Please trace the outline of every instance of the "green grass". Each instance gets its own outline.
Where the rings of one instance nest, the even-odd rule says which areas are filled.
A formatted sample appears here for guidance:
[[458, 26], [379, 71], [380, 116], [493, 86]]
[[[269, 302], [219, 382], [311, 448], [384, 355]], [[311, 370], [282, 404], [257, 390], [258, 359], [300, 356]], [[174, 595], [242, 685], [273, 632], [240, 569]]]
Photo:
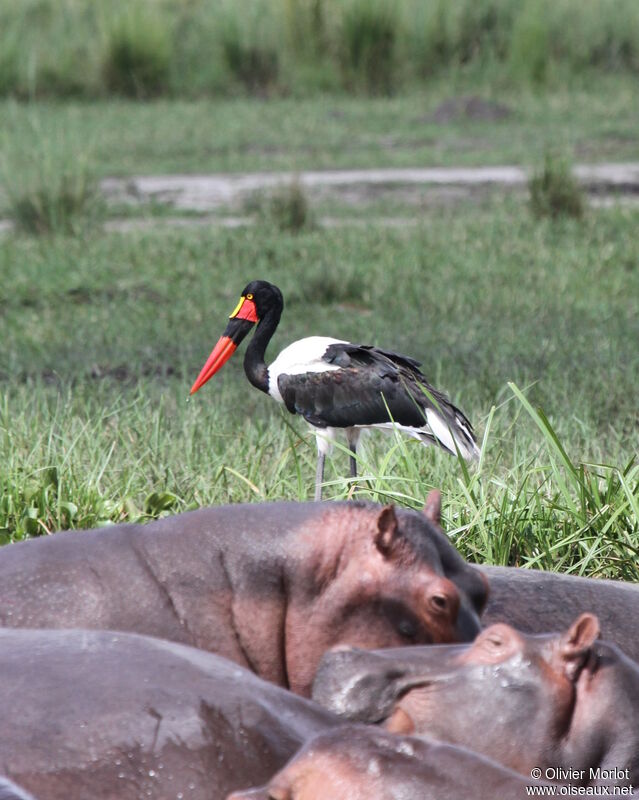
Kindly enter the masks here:
[[[548, 149], [558, 150], [574, 161], [639, 160], [639, 83], [626, 77], [584, 79], [582, 86], [540, 93], [530, 90], [498, 90], [486, 81], [452, 76], [436, 81], [429, 90], [390, 98], [367, 99], [339, 97], [299, 100], [288, 98], [257, 102], [248, 99], [149, 102], [105, 101], [93, 104], [72, 101], [62, 104], [40, 102], [35, 106], [0, 103], [0, 142], [6, 133], [32, 124], [35, 115], [43, 131], [65, 129], [68, 140], [77, 144], [80, 153], [90, 146], [94, 154], [93, 165], [96, 176], [157, 173], [389, 166], [473, 165], [515, 163], [532, 166], [540, 162]], [[433, 112], [445, 99], [473, 94], [505, 104], [513, 110], [510, 118], [494, 121], [456, 119], [446, 123], [433, 120]], [[12, 172], [19, 181], [18, 168]]]
[[40, 234], [61, 233], [72, 233], [80, 227], [94, 221], [101, 206], [93, 173], [93, 154], [91, 150], [91, 141], [77, 136], [73, 125], [74, 111], [65, 111], [54, 120], [43, 121], [42, 117], [32, 109], [19, 109], [15, 104], [8, 104], [0, 137], [0, 180], [5, 192], [5, 206], [2, 210], [11, 217], [18, 228], [27, 232]]
[[147, 98], [167, 93], [171, 61], [171, 45], [170, 36], [165, 25], [149, 9], [135, 8], [129, 10], [116, 19], [108, 33], [101, 66], [102, 77], [106, 88], [112, 94], [138, 98]]
[[275, 226], [278, 230], [296, 232], [313, 225], [313, 221], [308, 198], [306, 193], [299, 181], [293, 180], [290, 184], [281, 186], [269, 194], [261, 192], [254, 193], [245, 203], [243, 209], [248, 215], [256, 213], [263, 224]]
[[348, 5], [345, 11], [342, 24], [341, 59], [346, 81], [351, 86], [358, 87], [371, 94], [390, 94], [395, 87], [396, 75], [398, 27], [397, 13], [393, 5], [385, 0], [357, 0]]
[[530, 206], [533, 213], [540, 217], [547, 216], [553, 218], [564, 216], [581, 217], [584, 212], [585, 202], [583, 192], [571, 171], [571, 165], [564, 159], [550, 153], [545, 156], [543, 166], [534, 173], [529, 181]]
[[519, 203], [505, 203], [432, 212], [418, 227], [397, 231], [374, 226], [286, 233], [267, 226], [236, 230], [158, 230], [154, 232], [36, 239], [19, 236], [0, 239], [0, 387], [0, 525], [7, 540], [67, 526], [85, 527], [111, 520], [147, 518], [206, 503], [311, 498], [316, 450], [308, 428], [247, 385], [239, 356], [188, 402], [188, 390], [248, 279], [262, 276], [280, 285], [287, 305], [269, 356], [297, 337], [320, 333], [380, 344], [420, 358], [432, 383], [448, 390], [486, 438], [481, 465], [468, 473], [450, 456], [404, 439], [371, 435], [362, 453], [357, 490], [347, 479], [347, 454], [338, 450], [327, 468], [328, 497], [348, 497], [353, 491], [418, 507], [432, 486], [443, 488], [447, 526], [462, 552], [475, 560], [554, 567], [579, 573], [637, 578], [639, 472], [633, 461], [639, 445], [639, 419], [636, 406], [639, 324], [635, 300], [639, 290], [638, 212], [627, 210], [596, 212], [581, 220], [538, 221]]
[[0, 0], [0, 92], [19, 98], [80, 96], [94, 99], [109, 94], [163, 94], [167, 96], [226, 96], [249, 92], [306, 95], [327, 91], [377, 92], [428, 84], [432, 76], [448, 70], [490, 68], [503, 84], [562, 85], [588, 68], [601, 72], [622, 71], [630, 75], [639, 72], [639, 13], [635, 0], [525, 0], [395, 0], [246, 0], [240, 4], [224, 0], [20, 0]]

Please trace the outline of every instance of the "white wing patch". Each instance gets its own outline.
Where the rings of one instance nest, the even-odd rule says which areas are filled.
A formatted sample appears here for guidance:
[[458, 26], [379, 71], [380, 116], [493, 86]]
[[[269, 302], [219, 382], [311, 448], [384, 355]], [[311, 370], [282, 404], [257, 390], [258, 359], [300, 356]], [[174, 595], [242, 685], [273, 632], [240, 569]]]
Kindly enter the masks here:
[[348, 344], [348, 342], [328, 337], [314, 336], [295, 341], [284, 349], [280, 353], [268, 368], [268, 394], [279, 402], [284, 402], [278, 387], [278, 379], [281, 374], [302, 374], [310, 372], [336, 371], [341, 367], [325, 362], [323, 357], [328, 347], [333, 344]]

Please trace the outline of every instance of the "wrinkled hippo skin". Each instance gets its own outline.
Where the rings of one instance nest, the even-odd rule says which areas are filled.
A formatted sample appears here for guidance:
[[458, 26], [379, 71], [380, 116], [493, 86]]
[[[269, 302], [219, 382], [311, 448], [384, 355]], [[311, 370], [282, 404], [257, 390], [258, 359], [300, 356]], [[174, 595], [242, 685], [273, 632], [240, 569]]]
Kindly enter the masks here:
[[0, 631], [0, 770], [40, 800], [164, 800], [181, 797], [187, 800], [220, 800], [233, 790], [266, 782], [310, 737], [338, 723], [336, 718], [310, 701], [264, 681], [239, 666], [213, 654], [163, 640], [131, 634], [101, 631], [4, 629]]
[[562, 635], [524, 636], [503, 623], [486, 628], [471, 645], [405, 648], [372, 652], [342, 650], [326, 654], [320, 665], [313, 690], [314, 699], [346, 719], [368, 722], [384, 721], [388, 731], [423, 734], [471, 749], [527, 776], [533, 767], [577, 770], [577, 774], [555, 776], [579, 785], [613, 783], [626, 786], [639, 783], [639, 667], [614, 645], [596, 640], [599, 629], [597, 617], [584, 613]]
[[626, 582], [584, 578], [531, 569], [496, 567], [481, 567], [490, 582], [490, 597], [481, 621], [486, 625], [501, 621], [509, 624], [523, 632], [538, 633], [565, 628], [579, 613], [590, 612], [596, 614], [600, 620], [602, 638], [617, 645], [632, 659], [639, 661], [639, 585]]
[[476, 800], [523, 800], [526, 796], [526, 785], [541, 782], [528, 779], [466, 749], [431, 740], [392, 734], [366, 726], [348, 725], [312, 738], [287, 765], [264, 786], [230, 795], [228, 800], [347, 800], [458, 800], [469, 798]]
[[439, 514], [439, 492], [431, 493], [423, 513], [366, 503], [279, 503], [226, 506], [181, 514], [144, 525], [124, 524], [98, 530], [66, 532], [0, 548], [0, 625], [12, 627], [113, 629], [154, 635], [224, 655], [266, 679], [307, 696], [322, 652], [344, 642], [365, 648], [471, 640], [479, 630], [479, 614], [486, 600], [486, 581], [478, 570], [466, 564], [431, 519]]

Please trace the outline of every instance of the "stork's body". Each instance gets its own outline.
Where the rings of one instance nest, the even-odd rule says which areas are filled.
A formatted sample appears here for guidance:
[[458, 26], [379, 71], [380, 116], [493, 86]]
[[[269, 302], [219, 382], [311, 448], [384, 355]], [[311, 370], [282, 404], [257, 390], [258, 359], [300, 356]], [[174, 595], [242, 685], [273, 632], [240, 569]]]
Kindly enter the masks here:
[[265, 350], [279, 322], [284, 301], [278, 288], [263, 281], [254, 281], [246, 287], [224, 333], [211, 354], [191, 390], [195, 392], [225, 363], [256, 322], [257, 328], [246, 352], [244, 366], [249, 382], [284, 405], [292, 413], [301, 415], [315, 428], [318, 451], [315, 498], [320, 500], [325, 457], [330, 450], [338, 429], [344, 429], [351, 452], [351, 476], [356, 477], [356, 448], [362, 428], [397, 428], [426, 444], [435, 443], [452, 454], [471, 459], [479, 454], [471, 424], [462, 412], [453, 405], [444, 394], [432, 388], [419, 368], [419, 362], [408, 357], [367, 345], [359, 345], [328, 337], [309, 337], [294, 342], [283, 350], [267, 368], [265, 361]]

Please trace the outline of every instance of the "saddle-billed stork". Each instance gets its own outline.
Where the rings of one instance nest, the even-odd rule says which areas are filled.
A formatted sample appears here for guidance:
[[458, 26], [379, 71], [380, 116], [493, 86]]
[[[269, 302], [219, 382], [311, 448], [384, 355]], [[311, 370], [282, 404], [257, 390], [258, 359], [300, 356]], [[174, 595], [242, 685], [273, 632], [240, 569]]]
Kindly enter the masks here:
[[454, 456], [457, 452], [467, 460], [477, 458], [479, 451], [471, 424], [464, 414], [441, 392], [430, 386], [419, 368], [421, 363], [408, 357], [368, 345], [358, 345], [334, 338], [315, 336], [296, 341], [284, 349], [268, 367], [265, 362], [265, 351], [279, 323], [284, 304], [280, 289], [266, 281], [256, 280], [246, 286], [224, 332], [211, 353], [190, 391], [193, 395], [224, 365], [256, 323], [257, 327], [245, 354], [244, 370], [251, 384], [285, 405], [289, 412], [301, 415], [316, 431], [318, 454], [315, 491], [315, 500], [321, 499], [325, 457], [331, 450], [337, 429], [344, 429], [351, 453], [350, 464], [352, 477], [356, 477], [356, 449], [361, 430], [365, 428], [390, 428], [394, 426], [425, 444], [435, 443]]

